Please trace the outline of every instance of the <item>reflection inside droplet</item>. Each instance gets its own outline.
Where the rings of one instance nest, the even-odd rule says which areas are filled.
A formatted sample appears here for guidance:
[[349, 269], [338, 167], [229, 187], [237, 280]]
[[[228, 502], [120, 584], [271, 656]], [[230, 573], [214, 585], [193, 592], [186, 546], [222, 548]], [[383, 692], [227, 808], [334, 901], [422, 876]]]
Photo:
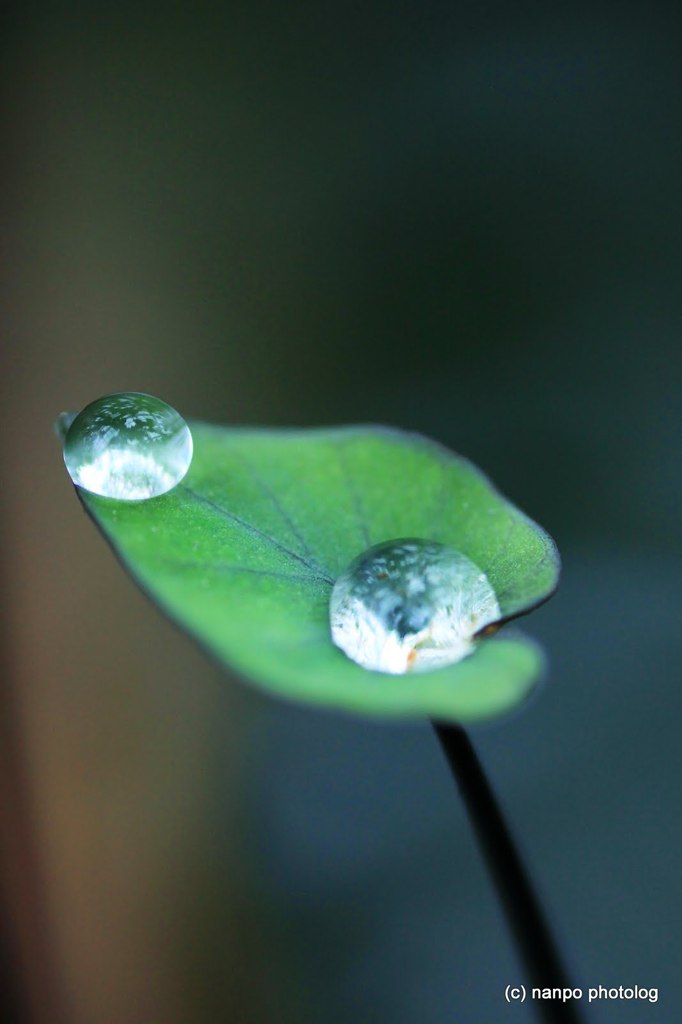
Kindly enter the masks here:
[[68, 428], [64, 442], [64, 459], [73, 483], [98, 495], [124, 500], [141, 500], [161, 495], [175, 486], [187, 474], [192, 458], [192, 437], [186, 422], [172, 407], [155, 397], [138, 393], [121, 393], [103, 397], [90, 404], [78, 414]]
[[473, 636], [484, 627], [500, 618], [501, 612], [495, 593], [486, 575], [466, 556], [437, 542], [414, 539], [401, 539], [382, 543], [361, 554], [337, 580], [331, 595], [330, 617], [333, 642], [350, 658], [365, 668], [395, 674], [432, 669], [461, 660], [473, 650]]

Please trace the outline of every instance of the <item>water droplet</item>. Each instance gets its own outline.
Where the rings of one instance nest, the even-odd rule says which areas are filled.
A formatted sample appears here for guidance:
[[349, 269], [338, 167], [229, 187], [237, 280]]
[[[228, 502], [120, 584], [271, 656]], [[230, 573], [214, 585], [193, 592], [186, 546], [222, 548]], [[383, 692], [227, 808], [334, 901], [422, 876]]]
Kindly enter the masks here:
[[192, 437], [186, 422], [172, 407], [154, 396], [138, 393], [120, 393], [103, 397], [86, 406], [72, 421], [65, 436], [63, 456], [73, 483], [98, 495], [125, 500], [142, 500], [163, 494], [179, 483], [188, 471], [192, 458]]
[[332, 640], [347, 656], [365, 668], [395, 674], [428, 670], [458, 661], [473, 651], [473, 636], [486, 625], [500, 618], [501, 612], [495, 593], [488, 579], [468, 557], [437, 542], [414, 539], [401, 539], [382, 543], [361, 554], [337, 580], [332, 592], [330, 611]]

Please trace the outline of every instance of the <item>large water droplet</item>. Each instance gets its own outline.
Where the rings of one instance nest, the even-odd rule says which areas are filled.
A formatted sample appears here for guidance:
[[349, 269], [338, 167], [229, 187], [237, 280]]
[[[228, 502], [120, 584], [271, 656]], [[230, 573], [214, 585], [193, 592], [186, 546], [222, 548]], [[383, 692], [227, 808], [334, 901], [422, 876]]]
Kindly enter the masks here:
[[361, 554], [337, 580], [331, 595], [330, 617], [333, 642], [350, 658], [366, 668], [396, 674], [428, 670], [458, 661], [473, 651], [473, 636], [484, 627], [500, 618], [501, 612], [495, 593], [485, 574], [466, 556], [437, 542], [414, 539], [401, 539], [382, 543]]
[[163, 494], [178, 484], [188, 471], [193, 453], [192, 437], [186, 422], [173, 408], [156, 397], [139, 393], [119, 393], [103, 397], [86, 406], [73, 420], [65, 436], [63, 456], [73, 483], [98, 495], [125, 500], [142, 500]]

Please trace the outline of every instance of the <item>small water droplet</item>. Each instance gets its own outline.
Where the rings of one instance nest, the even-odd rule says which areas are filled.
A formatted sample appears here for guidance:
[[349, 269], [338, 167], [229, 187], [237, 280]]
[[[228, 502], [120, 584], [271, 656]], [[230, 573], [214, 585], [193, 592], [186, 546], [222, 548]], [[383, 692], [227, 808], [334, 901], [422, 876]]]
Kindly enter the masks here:
[[485, 574], [465, 555], [437, 542], [408, 538], [382, 543], [361, 554], [336, 581], [331, 596], [330, 617], [333, 642], [350, 658], [365, 668], [395, 674], [424, 671], [459, 661], [473, 650], [473, 636], [486, 625], [500, 618], [501, 612], [495, 593]]
[[72, 421], [64, 439], [64, 459], [73, 483], [101, 496], [131, 501], [152, 498], [167, 492], [182, 480], [189, 468], [193, 453], [192, 436], [186, 422], [173, 408], [156, 397], [139, 393], [120, 393], [103, 397], [86, 406]]

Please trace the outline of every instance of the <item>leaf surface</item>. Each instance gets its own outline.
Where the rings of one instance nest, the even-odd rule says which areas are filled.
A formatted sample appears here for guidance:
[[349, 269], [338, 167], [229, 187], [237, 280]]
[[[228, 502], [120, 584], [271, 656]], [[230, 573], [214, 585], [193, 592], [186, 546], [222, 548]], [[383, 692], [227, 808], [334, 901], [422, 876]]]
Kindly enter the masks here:
[[504, 621], [523, 613], [547, 598], [558, 584], [559, 560], [553, 540], [502, 496], [473, 464], [423, 437], [381, 427], [360, 427], [314, 430], [262, 430], [216, 427], [193, 421], [194, 459], [184, 482], [160, 497], [138, 502], [115, 501], [79, 489], [80, 498], [126, 568], [155, 602], [224, 664], [275, 695], [354, 712], [384, 716], [425, 716], [466, 723], [491, 717], [516, 707], [532, 690], [543, 664], [538, 647], [519, 634], [480, 640], [474, 653], [456, 664], [428, 672], [399, 676], [367, 671], [351, 661], [330, 642], [328, 607], [333, 581], [361, 551], [382, 541], [408, 537], [436, 540], [464, 553], [486, 573], [496, 592]]

